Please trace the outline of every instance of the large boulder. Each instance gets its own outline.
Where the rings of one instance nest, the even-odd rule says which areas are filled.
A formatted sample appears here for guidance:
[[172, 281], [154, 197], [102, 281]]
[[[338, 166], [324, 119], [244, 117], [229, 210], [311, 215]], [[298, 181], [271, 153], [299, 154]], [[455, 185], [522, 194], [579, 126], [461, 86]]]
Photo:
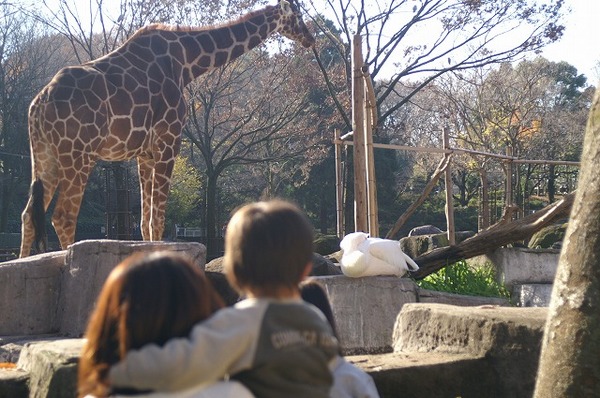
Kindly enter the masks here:
[[[210, 261], [205, 267], [205, 273], [207, 277], [224, 300], [227, 305], [233, 305], [239, 300], [240, 296], [230, 285], [226, 278], [223, 267], [223, 256]], [[329, 259], [317, 253], [313, 253], [313, 268], [309, 276], [320, 276], [341, 275], [342, 273], [340, 267], [336, 265]]]
[[[312, 261], [313, 263], [313, 269], [309, 275], [314, 276], [341, 275], [342, 273], [339, 266], [335, 265], [330, 259], [323, 256], [317, 253], [313, 253]], [[224, 274], [223, 257], [219, 257], [209, 262], [205, 267], [205, 272], [221, 273]]]
[[505, 398], [530, 398], [533, 392], [547, 312], [544, 308], [516, 308], [485, 305], [478, 307], [464, 307], [452, 305], [405, 303], [397, 318], [394, 330], [394, 353], [352, 356], [347, 359], [369, 373], [376, 383], [381, 398], [396, 397], [413, 398], [468, 397]]
[[58, 339], [54, 341], [27, 343], [21, 352], [17, 367], [29, 373], [29, 397], [58, 398], [75, 398], [77, 394], [77, 367], [80, 354], [83, 344], [83, 339]]
[[540, 249], [555, 248], [559, 248], [562, 244], [568, 223], [558, 224], [550, 225], [541, 229], [533, 235], [529, 241], [528, 246], [529, 248]]
[[[413, 259], [434, 249], [448, 246], [449, 244], [448, 238], [446, 233], [442, 233], [440, 234], [411, 236], [405, 237], [400, 239], [400, 245], [403, 252], [409, 255]], [[455, 239], [457, 244], [475, 235], [475, 233], [471, 231], [460, 231], [455, 233]]]
[[226, 278], [223, 267], [223, 257], [217, 257], [205, 265], [205, 274], [219, 294], [228, 306], [235, 304], [240, 298], [239, 293], [231, 286]]
[[324, 256], [335, 252], [339, 250], [340, 238], [336, 235], [316, 235], [314, 242], [314, 250], [315, 252]]
[[342, 273], [341, 268], [337, 265], [329, 258], [325, 257], [318, 253], [313, 253], [313, 269], [310, 275], [313, 276], [318, 276], [341, 275]]
[[433, 235], [443, 233], [443, 231], [437, 227], [432, 225], [422, 225], [424, 226], [419, 226], [414, 228], [410, 230], [408, 235], [409, 237], [414, 236], [429, 235]]

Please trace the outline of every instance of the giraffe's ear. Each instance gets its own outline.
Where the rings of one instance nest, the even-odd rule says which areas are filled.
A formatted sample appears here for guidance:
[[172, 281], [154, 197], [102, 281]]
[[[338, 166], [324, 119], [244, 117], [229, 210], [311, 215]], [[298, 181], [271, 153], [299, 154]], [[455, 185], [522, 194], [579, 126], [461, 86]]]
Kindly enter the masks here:
[[283, 13], [283, 15], [291, 15], [293, 12], [290, 2], [286, 0], [280, 0], [279, 3], [280, 6]]

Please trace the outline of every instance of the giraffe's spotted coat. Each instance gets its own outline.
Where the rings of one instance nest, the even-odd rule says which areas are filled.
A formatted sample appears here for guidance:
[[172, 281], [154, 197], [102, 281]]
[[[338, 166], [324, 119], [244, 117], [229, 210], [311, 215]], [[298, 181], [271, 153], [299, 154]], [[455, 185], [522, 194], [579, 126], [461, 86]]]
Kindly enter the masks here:
[[[88, 178], [97, 160], [118, 161], [137, 158], [142, 202], [141, 232], [144, 240], [161, 240], [163, 235], [165, 207], [175, 158], [179, 153], [182, 128], [185, 122], [186, 108], [184, 89], [193, 79], [236, 58], [260, 44], [272, 33], [277, 32], [308, 47], [314, 45], [314, 39], [302, 21], [297, 4], [292, 1], [280, 0], [278, 4], [253, 12], [238, 20], [222, 26], [203, 28], [187, 28], [152, 25], [141, 29], [119, 48], [105, 56], [81, 65], [63, 68], [33, 100], [29, 110], [29, 123], [33, 181], [42, 181], [44, 188], [44, 211], [48, 207], [57, 188], [59, 192], [52, 218], [61, 246], [65, 248], [74, 241], [76, 222]], [[32, 219], [32, 198], [22, 213], [22, 231], [21, 258], [29, 255], [35, 235]]]

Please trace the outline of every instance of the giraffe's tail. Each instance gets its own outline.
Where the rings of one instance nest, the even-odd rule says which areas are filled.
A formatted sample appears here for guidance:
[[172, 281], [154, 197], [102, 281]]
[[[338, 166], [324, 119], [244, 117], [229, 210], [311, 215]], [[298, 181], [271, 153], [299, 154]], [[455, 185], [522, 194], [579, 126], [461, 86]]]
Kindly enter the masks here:
[[32, 202], [31, 214], [33, 227], [35, 232], [35, 238], [34, 242], [37, 252], [40, 253], [47, 251], [47, 237], [45, 223], [44, 194], [44, 188], [42, 180], [36, 178], [31, 185], [30, 195]]

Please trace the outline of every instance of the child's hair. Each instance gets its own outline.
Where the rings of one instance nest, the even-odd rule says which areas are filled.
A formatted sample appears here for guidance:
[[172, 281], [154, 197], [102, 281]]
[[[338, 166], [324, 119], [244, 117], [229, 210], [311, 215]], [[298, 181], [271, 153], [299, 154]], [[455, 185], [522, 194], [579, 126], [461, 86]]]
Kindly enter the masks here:
[[171, 338], [187, 336], [195, 324], [207, 318], [217, 310], [223, 307], [223, 302], [199, 267], [188, 258], [171, 252], [135, 253], [124, 260], [111, 271], [100, 293], [94, 310], [91, 315], [85, 335], [87, 340], [83, 348], [79, 364], [79, 395], [84, 396], [90, 394], [100, 396], [108, 395], [109, 386], [106, 381], [109, 368], [124, 358], [129, 350], [138, 349], [149, 343], [162, 345]]
[[304, 301], [313, 305], [319, 309], [324, 315], [328, 321], [333, 331], [334, 335], [338, 338], [337, 329], [331, 305], [324, 287], [316, 279], [308, 279], [300, 284], [300, 292], [301, 296]]
[[283, 288], [297, 290], [307, 265], [312, 261], [314, 235], [312, 226], [304, 213], [296, 206], [288, 202], [280, 200], [273, 200], [245, 205], [235, 212], [226, 228], [224, 266], [227, 277], [232, 286], [242, 293], [250, 289], [257, 289], [266, 294], [272, 294]]

